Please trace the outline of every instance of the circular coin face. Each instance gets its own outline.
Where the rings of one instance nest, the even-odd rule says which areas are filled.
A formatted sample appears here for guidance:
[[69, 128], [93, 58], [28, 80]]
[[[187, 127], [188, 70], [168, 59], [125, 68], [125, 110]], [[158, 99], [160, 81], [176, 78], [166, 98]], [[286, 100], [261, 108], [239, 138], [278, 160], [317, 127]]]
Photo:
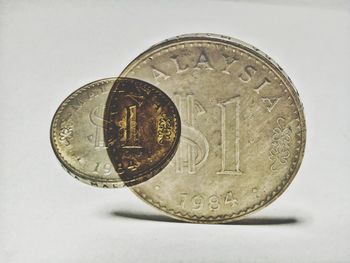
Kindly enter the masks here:
[[50, 137], [53, 150], [64, 168], [73, 176], [77, 179], [91, 185], [101, 187], [120, 187], [124, 186], [124, 182], [115, 171], [107, 152], [107, 148], [105, 144], [103, 131], [104, 123], [103, 119], [104, 115], [104, 111], [108, 95], [116, 78], [110, 78], [93, 82], [84, 86], [73, 93], [60, 105], [52, 120]]
[[119, 78], [115, 82], [107, 100], [104, 118], [104, 137], [110, 159], [114, 166], [115, 170], [127, 186], [134, 185], [145, 181], [154, 176], [167, 165], [174, 155], [178, 145], [180, 137], [180, 118], [176, 107], [169, 97], [163, 92], [154, 86], [150, 84], [140, 80], [125, 78]]
[[266, 55], [254, 47], [232, 38], [208, 34], [195, 34], [173, 38], [154, 46], [139, 56], [123, 71], [122, 76], [143, 80], [160, 88], [173, 99], [178, 108], [182, 123], [182, 133], [179, 147], [175, 156], [168, 166], [157, 176], [142, 184], [133, 187], [133, 191], [148, 203], [174, 217], [188, 222], [216, 223], [237, 220], [267, 205], [277, 198], [287, 187], [295, 176], [302, 160], [305, 144], [305, 123], [302, 106], [297, 93], [290, 80], [278, 65]]

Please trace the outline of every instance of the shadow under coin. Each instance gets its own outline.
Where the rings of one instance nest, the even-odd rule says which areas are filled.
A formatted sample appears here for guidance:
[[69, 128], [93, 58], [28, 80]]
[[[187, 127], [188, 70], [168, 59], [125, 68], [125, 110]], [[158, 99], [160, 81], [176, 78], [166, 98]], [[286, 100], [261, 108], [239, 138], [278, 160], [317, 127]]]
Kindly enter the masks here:
[[182, 223], [186, 223], [179, 220], [163, 215], [149, 214], [135, 213], [127, 211], [112, 211], [110, 214], [113, 216], [117, 217], [133, 219], [143, 220], [152, 221], [167, 222]]
[[[292, 217], [250, 217], [252, 218], [247, 218], [232, 222], [226, 223], [223, 225], [281, 225], [298, 224], [302, 222], [296, 218]], [[110, 214], [115, 217], [127, 218], [132, 219], [152, 221], [166, 222], [177, 223], [187, 223], [164, 215], [138, 213], [126, 211], [112, 211]]]
[[234, 225], [280, 225], [293, 224], [297, 224], [301, 223], [301, 221], [293, 217], [255, 217], [257, 218], [251, 217], [253, 218], [248, 218], [242, 219], [238, 221], [231, 222], [225, 224]]

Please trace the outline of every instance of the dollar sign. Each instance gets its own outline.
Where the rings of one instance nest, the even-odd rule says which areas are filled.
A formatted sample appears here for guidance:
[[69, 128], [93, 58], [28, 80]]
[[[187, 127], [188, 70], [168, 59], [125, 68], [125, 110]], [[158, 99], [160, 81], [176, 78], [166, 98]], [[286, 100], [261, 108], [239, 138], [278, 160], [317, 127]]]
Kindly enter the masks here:
[[104, 121], [103, 116], [105, 107], [102, 105], [100, 105], [91, 110], [89, 117], [90, 121], [95, 127], [95, 133], [88, 136], [87, 137], [90, 142], [94, 144], [95, 148], [106, 148], [105, 141], [104, 143], [103, 126]]
[[195, 129], [194, 124], [194, 117], [206, 113], [205, 109], [203, 107], [198, 101], [194, 101], [193, 94], [185, 94], [185, 96], [181, 96], [178, 94], [175, 95], [175, 102], [181, 115], [181, 112], [185, 113], [183, 117], [182, 130], [181, 140], [179, 148], [175, 157], [175, 165], [176, 173], [183, 173], [186, 166], [188, 174], [195, 174], [197, 169], [205, 162], [208, 157], [209, 151], [209, 145], [207, 140], [203, 134], [199, 130]]

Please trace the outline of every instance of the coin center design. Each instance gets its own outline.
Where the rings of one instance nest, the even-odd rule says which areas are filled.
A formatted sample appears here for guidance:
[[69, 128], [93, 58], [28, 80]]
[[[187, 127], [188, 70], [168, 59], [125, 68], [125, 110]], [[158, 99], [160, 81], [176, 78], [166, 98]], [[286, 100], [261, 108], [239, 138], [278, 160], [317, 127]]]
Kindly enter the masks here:
[[176, 107], [167, 95], [149, 83], [134, 79], [124, 78], [117, 79], [110, 92], [105, 109], [104, 137], [108, 153], [116, 171], [120, 177], [129, 186], [142, 182], [150, 178], [165, 167], [175, 153], [180, 136], [180, 120]]
[[[290, 183], [299, 167], [303, 153], [305, 137], [305, 127], [301, 105], [293, 86], [281, 70], [266, 56], [248, 45], [214, 36], [184, 36], [157, 45], [144, 53], [127, 67], [122, 75], [144, 80], [155, 85], [166, 92], [174, 100], [182, 120], [182, 134], [179, 148], [172, 162], [159, 175], [146, 183], [134, 188], [135, 192], [149, 203], [174, 216], [189, 221], [217, 222], [228, 221], [239, 218], [266, 205], [276, 198]], [[155, 186], [160, 189], [154, 193]]]

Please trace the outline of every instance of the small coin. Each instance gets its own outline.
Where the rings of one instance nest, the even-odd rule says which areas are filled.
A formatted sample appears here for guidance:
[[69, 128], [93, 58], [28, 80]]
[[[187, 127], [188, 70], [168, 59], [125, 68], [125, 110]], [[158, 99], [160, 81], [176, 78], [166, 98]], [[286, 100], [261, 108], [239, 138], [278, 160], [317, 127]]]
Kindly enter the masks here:
[[127, 186], [138, 184], [149, 179], [158, 173], [170, 162], [176, 151], [180, 137], [180, 118], [176, 107], [169, 97], [163, 92], [154, 86], [150, 84], [140, 80], [125, 78], [118, 78], [115, 82], [111, 90], [106, 104], [106, 108], [104, 118], [104, 137], [110, 159], [114, 166], [114, 168]]
[[173, 99], [178, 108], [182, 122], [182, 133], [178, 150], [170, 164], [157, 176], [142, 184], [133, 187], [133, 191], [146, 202], [173, 217], [189, 222], [216, 223], [234, 221], [266, 206], [276, 199], [289, 185], [299, 169], [304, 154], [306, 130], [303, 109], [298, 94], [290, 80], [280, 67], [261, 51], [241, 41], [227, 37], [209, 34], [195, 34], [182, 36], [167, 40], [150, 48], [129, 64], [122, 74], [123, 77], [132, 77], [156, 85]]
[[58, 159], [66, 170], [77, 179], [85, 183], [98, 187], [115, 188], [124, 186], [124, 182], [115, 171], [113, 166], [109, 158], [103, 135], [104, 113], [106, 102], [110, 91], [116, 78], [107, 78], [90, 83], [77, 90], [67, 97], [59, 107], [54, 116], [52, 122], [50, 135], [52, 147]]
[[93, 186], [108, 188], [116, 188], [138, 184], [152, 177], [165, 167], [174, 155], [179, 143], [181, 125], [178, 112], [174, 104], [167, 95], [152, 85], [145, 82], [128, 78], [119, 79], [109, 78], [96, 81], [84, 86], [73, 93], [60, 105], [53, 118], [51, 126], [51, 142], [54, 152], [65, 169], [78, 180]]

